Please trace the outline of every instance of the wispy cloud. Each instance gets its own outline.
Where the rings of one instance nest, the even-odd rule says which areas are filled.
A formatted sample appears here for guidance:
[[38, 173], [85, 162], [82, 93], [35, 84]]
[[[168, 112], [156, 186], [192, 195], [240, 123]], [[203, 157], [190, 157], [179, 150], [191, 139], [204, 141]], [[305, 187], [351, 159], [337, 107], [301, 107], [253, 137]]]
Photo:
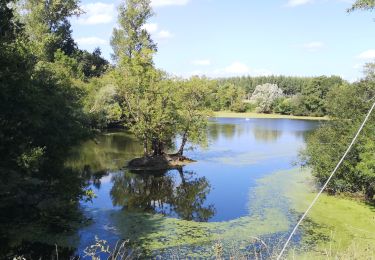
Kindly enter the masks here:
[[368, 60], [375, 59], [375, 49], [369, 49], [371, 50], [367, 50], [361, 53], [357, 56], [357, 58], [365, 60]]
[[197, 66], [207, 66], [211, 65], [211, 61], [207, 59], [201, 59], [199, 60], [194, 60], [190, 63]]
[[224, 69], [223, 71], [229, 74], [235, 74], [233, 75], [241, 74], [245, 74], [250, 73], [250, 69], [246, 64], [239, 62], [233, 62], [233, 63], [225, 68]]
[[97, 37], [83, 37], [76, 39], [76, 42], [80, 45], [96, 45], [96, 46], [100, 45], [104, 45], [108, 43], [107, 41], [101, 38]]
[[158, 39], [163, 40], [168, 39], [173, 37], [173, 34], [167, 30], [163, 30], [159, 31], [158, 33], [156, 33], [155, 37], [156, 35], [156, 39]]
[[181, 6], [185, 5], [190, 2], [188, 1], [190, 0], [152, 0], [151, 3], [151, 4], [153, 7], [170, 6], [174, 5]]
[[291, 7], [295, 7], [308, 4], [314, 2], [314, 0], [288, 0], [288, 1], [286, 5], [286, 6]]
[[214, 76], [240, 76], [244, 75], [259, 76], [271, 75], [272, 74], [269, 70], [263, 69], [258, 69], [252, 68], [245, 63], [239, 61], [235, 61], [228, 66], [222, 69], [216, 70], [213, 72]]
[[156, 33], [158, 29], [158, 24], [154, 23], [150, 23], [143, 25], [143, 29], [144, 29], [150, 33], [151, 34]]
[[316, 51], [323, 48], [325, 46], [323, 42], [319, 41], [314, 41], [312, 42], [311, 42], [303, 44], [303, 48], [304, 48], [309, 51]]
[[143, 26], [143, 29], [147, 30], [156, 40], [163, 40], [168, 39], [173, 37], [173, 34], [169, 31], [164, 29], [160, 29], [159, 31], [159, 25], [156, 23], [148, 23]]
[[116, 15], [116, 9], [114, 4], [109, 4], [98, 2], [94, 3], [87, 4], [82, 6], [82, 8], [85, 12], [86, 13], [77, 18], [77, 23], [87, 25], [105, 24], [110, 23], [113, 21]]

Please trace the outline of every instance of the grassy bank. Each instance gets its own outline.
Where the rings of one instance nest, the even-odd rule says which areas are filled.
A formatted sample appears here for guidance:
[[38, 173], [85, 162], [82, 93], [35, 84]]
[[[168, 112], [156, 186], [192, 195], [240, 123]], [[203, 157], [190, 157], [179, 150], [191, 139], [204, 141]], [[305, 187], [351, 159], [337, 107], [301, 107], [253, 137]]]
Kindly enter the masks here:
[[[364, 202], [341, 196], [330, 196], [323, 193], [308, 215], [308, 221], [303, 223], [302, 228], [303, 232], [308, 234], [304, 239], [308, 249], [303, 253], [294, 253], [295, 259], [375, 259], [375, 206], [367, 204]], [[296, 211], [302, 213], [313, 199], [316, 193], [311, 190], [311, 177], [306, 172], [297, 177], [298, 181], [291, 183], [286, 193], [295, 206]], [[311, 243], [315, 244], [314, 248], [308, 248]]]
[[328, 120], [328, 118], [326, 117], [320, 117], [300, 116], [285, 115], [277, 114], [266, 114], [251, 112], [238, 113], [234, 112], [226, 111], [221, 111], [217, 112], [214, 112], [213, 116], [219, 118], [252, 118], [273, 119], [284, 119], [315, 120]]

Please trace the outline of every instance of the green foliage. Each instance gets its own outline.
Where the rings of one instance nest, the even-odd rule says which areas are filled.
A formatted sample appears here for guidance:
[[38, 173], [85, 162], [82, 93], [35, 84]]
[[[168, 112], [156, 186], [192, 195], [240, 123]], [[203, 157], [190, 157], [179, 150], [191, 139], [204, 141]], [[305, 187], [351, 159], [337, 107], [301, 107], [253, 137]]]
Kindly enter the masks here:
[[252, 76], [235, 77], [223, 79], [219, 79], [219, 85], [223, 85], [227, 83], [235, 84], [235, 86], [245, 90], [249, 97], [255, 91], [256, 86], [266, 84], [266, 83], [279, 85], [277, 86], [282, 89], [282, 90], [285, 95], [294, 95], [301, 92], [302, 87], [305, 82], [312, 78], [310, 77], [298, 77], [278, 76], [273, 75], [269, 76], [250, 77]]
[[71, 55], [76, 51], [76, 46], [71, 34], [71, 26], [69, 20], [70, 17], [81, 13], [78, 0], [53, 1], [25, 0], [20, 8], [24, 10], [21, 20], [25, 25], [26, 33], [30, 40], [31, 48], [32, 53], [40, 59], [49, 61], [53, 60], [55, 52], [60, 48], [66, 55]]
[[315, 78], [307, 82], [307, 83], [303, 88], [301, 93], [302, 97], [302, 104], [304, 108], [308, 115], [317, 116], [324, 116], [326, 113], [325, 103], [325, 99], [329, 91], [334, 87], [343, 83], [343, 80], [339, 77], [334, 76], [330, 77], [323, 76]]
[[101, 52], [99, 48], [97, 48], [91, 53], [85, 50], [84, 51], [78, 50], [77, 50], [74, 55], [75, 56], [86, 79], [103, 76], [102, 75], [108, 70], [109, 66], [109, 62], [103, 58], [101, 56]]
[[[204, 106], [209, 95], [210, 83], [206, 80], [195, 78], [185, 82], [168, 78], [166, 74], [154, 68], [153, 56], [156, 51], [156, 46], [144, 26], [149, 18], [153, 15], [149, 0], [127, 0], [119, 7], [119, 28], [114, 29], [111, 43], [114, 52], [113, 56], [118, 66], [112, 71], [114, 85], [106, 87], [100, 91], [112, 91], [111, 96], [117, 99], [114, 103], [110, 97], [104, 100], [99, 97], [93, 99], [92, 111], [104, 111], [105, 118], [110, 118], [113, 114], [117, 119], [122, 118], [129, 129], [143, 144], [145, 155], [160, 155], [171, 147], [176, 136], [181, 135], [182, 143], [178, 153], [182, 155], [184, 147], [188, 139], [195, 143], [205, 137], [199, 134], [206, 124], [206, 115]], [[105, 103], [111, 105], [106, 107]]]
[[277, 98], [273, 104], [273, 110], [276, 114], [277, 113], [285, 115], [289, 115], [293, 114], [293, 111], [292, 98], [279, 98], [278, 100]]
[[148, 19], [154, 15], [150, 4], [150, 0], [126, 0], [120, 5], [118, 18], [119, 28], [113, 29], [113, 35], [111, 40], [111, 44], [114, 52], [113, 57], [115, 61], [129, 62], [134, 58], [138, 57], [139, 60], [143, 60], [143, 62], [151, 62], [152, 58], [152, 54], [156, 51], [156, 46], [153, 42], [150, 35], [144, 27]]
[[211, 97], [208, 101], [208, 107], [215, 111], [224, 110], [229, 110], [237, 112], [242, 112], [246, 111], [246, 105], [242, 103], [245, 97], [245, 93], [244, 89], [238, 87], [231, 83], [225, 83], [221, 85], [216, 83], [216, 81], [212, 80]]
[[[38, 44], [30, 36], [24, 25], [14, 18], [14, 11], [8, 1], [1, 1], [0, 6], [1, 32], [0, 47], [0, 152], [2, 156], [0, 163], [0, 195], [1, 199], [0, 208], [0, 237], [3, 241], [1, 249], [7, 246], [13, 229], [38, 225], [42, 226], [42, 230], [66, 231], [71, 230], [73, 221], [82, 221], [78, 206], [79, 200], [85, 196], [85, 182], [81, 176], [62, 166], [67, 151], [70, 147], [89, 135], [81, 101], [84, 94], [81, 80], [82, 76], [78, 62], [57, 48], [48, 59], [34, 54], [35, 48]], [[39, 5], [43, 2], [35, 1], [27, 4]], [[63, 15], [58, 12], [54, 15]], [[30, 17], [35, 14], [29, 13]]]
[[116, 126], [124, 123], [125, 117], [125, 113], [123, 110], [123, 100], [119, 93], [119, 87], [114, 84], [115, 80], [115, 74], [112, 70], [106, 73], [106, 74], [99, 78], [92, 78], [86, 86], [86, 92], [88, 93], [84, 100], [85, 108], [85, 113], [89, 116], [90, 120], [90, 124], [94, 127], [101, 129], [113, 126]]
[[[364, 118], [375, 97], [375, 83], [373, 80], [365, 79], [360, 82], [353, 85], [346, 84], [334, 87], [328, 94], [326, 105], [327, 113], [332, 120], [325, 124], [312, 135], [309, 139], [306, 154], [307, 163], [313, 168], [313, 173], [319, 183], [324, 183], [347, 147]], [[335, 177], [328, 186], [328, 190], [333, 193], [340, 192], [363, 192], [367, 199], [372, 199], [375, 194], [374, 184], [375, 182], [375, 176], [373, 168], [375, 160], [373, 132], [375, 132], [375, 115], [373, 114], [366, 125], [357, 142], [338, 171]]]
[[375, 7], [375, 0], [358, 0], [354, 2], [354, 3], [350, 9], [348, 9], [348, 12], [351, 12], [359, 9], [362, 10], [373, 10]]
[[[257, 111], [263, 113], [278, 113], [290, 115], [305, 116], [322, 116], [326, 115], [325, 106], [325, 101], [328, 91], [334, 86], [342, 84], [343, 80], [339, 77], [335, 76], [328, 77], [324, 76], [318, 77], [296, 77], [274, 76], [264, 76], [262, 77], [240, 77], [224, 79], [220, 79], [216, 82], [216, 87], [212, 91], [214, 97], [211, 98], [208, 106], [215, 111], [226, 110], [230, 110], [236, 112], [244, 112], [247, 110], [252, 110], [254, 105], [257, 107]], [[257, 102], [253, 96], [255, 90], [261, 86], [267, 86], [263, 93], [272, 93], [272, 86], [276, 84], [285, 96], [286, 100], [283, 104], [280, 95], [270, 99], [265, 97], [270, 95], [262, 94]], [[250, 104], [249, 108], [246, 103]], [[260, 95], [258, 92], [254, 94]]]
[[113, 57], [118, 64], [117, 68], [114, 72], [115, 76], [115, 83], [119, 89], [119, 94], [123, 100], [123, 109], [125, 116], [129, 119], [126, 123], [135, 136], [143, 142], [145, 155], [152, 151], [156, 154], [160, 154], [166, 144], [168, 145], [173, 134], [170, 129], [174, 123], [172, 114], [175, 112], [171, 98], [170, 86], [161, 80], [164, 74], [154, 68], [152, 59], [156, 48], [149, 34], [144, 28], [146, 22], [152, 15], [152, 11], [150, 5], [150, 1], [144, 0], [127, 0], [119, 7], [119, 28], [114, 29], [111, 42], [114, 52]]
[[194, 143], [202, 143], [206, 141], [206, 134], [205, 130], [207, 125], [207, 117], [209, 116], [209, 112], [206, 108], [206, 103], [212, 88], [212, 81], [204, 78], [194, 77], [185, 81], [177, 81], [174, 91], [176, 96], [176, 107], [178, 111], [178, 124], [177, 122], [178, 132], [182, 138], [181, 144], [178, 153], [182, 155], [187, 141]]

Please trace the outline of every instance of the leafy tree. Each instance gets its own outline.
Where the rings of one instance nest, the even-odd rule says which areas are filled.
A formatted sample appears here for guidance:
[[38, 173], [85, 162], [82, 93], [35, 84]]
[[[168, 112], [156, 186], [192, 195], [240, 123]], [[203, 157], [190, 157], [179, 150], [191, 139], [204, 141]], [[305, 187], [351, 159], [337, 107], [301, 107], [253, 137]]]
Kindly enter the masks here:
[[72, 55], [76, 50], [76, 45], [71, 34], [71, 26], [69, 20], [70, 17], [81, 13], [78, 0], [54, 1], [25, 0], [20, 8], [24, 10], [20, 20], [25, 24], [26, 33], [29, 37], [33, 53], [43, 60], [52, 61], [54, 57], [54, 53], [60, 48], [66, 55]]
[[335, 86], [343, 84], [343, 80], [339, 77], [334, 76], [330, 77], [322, 76], [321, 77], [315, 78], [311, 80], [306, 84], [302, 90], [303, 104], [308, 114], [307, 115], [319, 116], [323, 116], [326, 114], [325, 107], [325, 99], [329, 90]]
[[156, 50], [156, 45], [152, 40], [150, 35], [144, 27], [148, 19], [154, 15], [150, 4], [150, 0], [126, 0], [119, 6], [119, 13], [118, 22], [120, 28], [115, 28], [113, 31], [113, 35], [111, 40], [111, 44], [114, 52], [113, 57], [115, 61], [120, 61], [123, 65], [134, 62], [133, 66], [144, 66], [143, 69], [151, 65], [152, 65], [152, 56]]
[[[114, 52], [113, 56], [117, 64], [114, 75], [119, 97], [123, 100], [122, 104], [122, 110], [127, 121], [127, 125], [131, 131], [143, 143], [145, 155], [159, 156], [164, 154], [167, 149], [171, 147], [177, 134], [181, 135], [183, 141], [178, 153], [182, 156], [185, 145], [188, 139], [194, 142], [199, 140], [198, 132], [205, 126], [205, 118], [204, 107], [207, 90], [207, 81], [196, 79], [185, 82], [178, 82], [169, 78], [162, 72], [154, 68], [153, 55], [156, 51], [156, 47], [149, 34], [144, 28], [145, 23], [153, 14], [149, 0], [127, 0], [119, 8], [119, 28], [114, 29], [113, 36], [111, 42]], [[178, 88], [180, 83], [184, 88]], [[199, 90], [194, 91], [197, 86]]]
[[[347, 147], [364, 118], [375, 97], [375, 82], [366, 77], [364, 80], [353, 85], [344, 84], [331, 89], [327, 96], [326, 110], [329, 116], [332, 120], [319, 129], [309, 138], [306, 153], [307, 164], [312, 167], [314, 175], [319, 183], [324, 183]], [[374, 154], [374, 141], [373, 134], [375, 130], [375, 115], [373, 114], [366, 125], [357, 142], [328, 186], [328, 190], [333, 193], [340, 192], [363, 192], [366, 198], [371, 200], [375, 194], [374, 184], [375, 182], [375, 175], [373, 170], [375, 159]]]
[[142, 140], [144, 147], [144, 153], [149, 155], [152, 150], [155, 155], [160, 154], [164, 148], [166, 142], [171, 141], [171, 133], [167, 126], [169, 126], [174, 123], [169, 116], [173, 111], [169, 109], [171, 102], [171, 93], [165, 89], [165, 84], [161, 83], [162, 73], [155, 69], [152, 60], [156, 47], [149, 34], [144, 28], [144, 23], [153, 15], [149, 1], [145, 0], [127, 0], [119, 7], [119, 22], [120, 28], [114, 28], [111, 44], [114, 52], [113, 57], [118, 64], [116, 71], [116, 82], [119, 87], [121, 95], [124, 101], [124, 110], [128, 119], [128, 126], [138, 139]]
[[194, 77], [189, 80], [176, 83], [180, 86], [176, 90], [176, 101], [178, 109], [178, 129], [182, 139], [180, 147], [178, 150], [178, 154], [182, 157], [187, 141], [194, 143], [200, 143], [206, 140], [205, 130], [207, 125], [207, 118], [209, 114], [208, 110], [206, 108], [206, 103], [212, 84], [209, 80], [202, 78]]

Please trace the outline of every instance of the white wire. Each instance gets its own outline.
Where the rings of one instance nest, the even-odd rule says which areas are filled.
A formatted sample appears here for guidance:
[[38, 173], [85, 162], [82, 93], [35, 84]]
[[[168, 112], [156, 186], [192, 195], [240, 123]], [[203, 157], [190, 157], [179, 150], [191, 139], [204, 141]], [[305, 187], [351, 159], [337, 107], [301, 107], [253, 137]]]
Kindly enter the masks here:
[[355, 142], [369, 118], [371, 114], [375, 107], [375, 101], [366, 116], [364, 120], [346, 151], [336, 166], [323, 186], [319, 192], [315, 197], [309, 206], [296, 225], [289, 236], [280, 253], [277, 258], [277, 260], [280, 260], [286, 249], [291, 239], [295, 233], [301, 223], [307, 215], [310, 210], [316, 202], [322, 193], [325, 189], [337, 170], [342, 163], [354, 144]]

